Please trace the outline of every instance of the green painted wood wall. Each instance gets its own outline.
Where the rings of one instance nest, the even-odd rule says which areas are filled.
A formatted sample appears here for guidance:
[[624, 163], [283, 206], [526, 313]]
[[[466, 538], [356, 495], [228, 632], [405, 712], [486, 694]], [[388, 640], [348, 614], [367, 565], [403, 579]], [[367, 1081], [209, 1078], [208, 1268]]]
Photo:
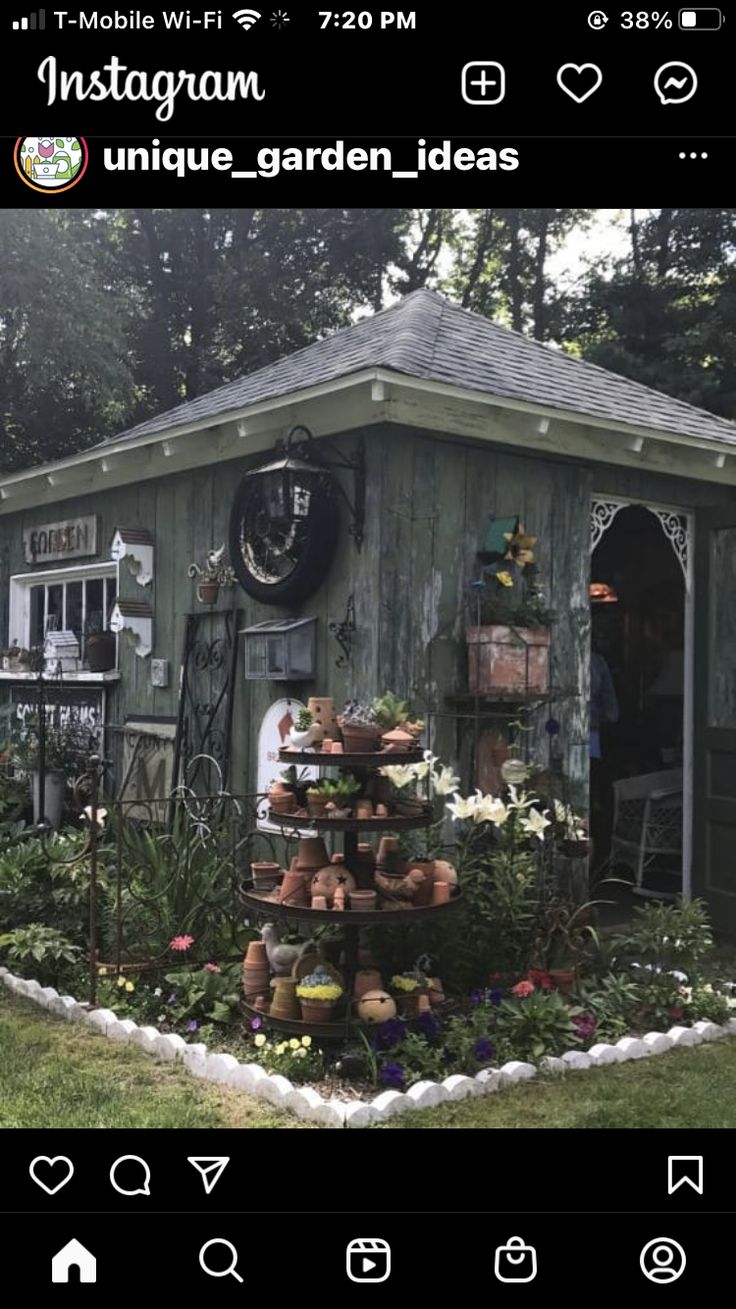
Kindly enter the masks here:
[[[466, 689], [464, 633], [468, 587], [489, 515], [520, 514], [529, 531], [540, 538], [537, 551], [542, 581], [559, 616], [553, 630], [552, 683], [576, 692], [541, 712], [536, 740], [538, 752], [547, 750], [542, 721], [551, 715], [559, 720], [564, 767], [573, 780], [584, 785], [587, 777], [589, 506], [593, 492], [688, 506], [710, 505], [734, 498], [731, 489], [635, 470], [554, 460], [394, 426], [372, 427], [366, 433], [368, 469], [365, 542], [359, 554], [347, 532], [346, 510], [339, 553], [322, 588], [301, 608], [301, 614], [318, 616], [317, 676], [313, 685], [289, 687], [276, 683], [245, 683], [241, 651], [234, 704], [231, 788], [242, 792], [254, 788], [258, 727], [267, 706], [285, 690], [304, 697], [314, 693], [367, 698], [386, 688], [411, 698], [418, 711], [445, 710], [444, 695]], [[120, 684], [108, 693], [108, 718], [122, 725], [127, 715], [174, 715], [186, 611], [196, 609], [195, 585], [186, 574], [190, 561], [203, 562], [208, 549], [227, 540], [229, 512], [235, 484], [249, 464], [241, 459], [0, 517], [0, 638], [8, 636], [8, 575], [27, 571], [22, 552], [22, 531], [31, 524], [95, 512], [100, 516], [102, 555], [106, 559], [116, 525], [150, 527], [155, 539], [155, 579], [144, 593], [123, 568], [123, 593], [133, 597], [150, 594], [154, 612], [154, 655], [172, 661], [169, 689], [150, 688], [150, 659], [139, 659], [123, 639]], [[354, 594], [357, 625], [351, 663], [345, 671], [335, 667], [340, 650], [327, 625], [343, 619], [349, 594]], [[256, 604], [239, 589], [221, 594], [218, 608], [238, 605], [245, 626], [282, 613]], [[457, 758], [459, 740], [454, 720], [442, 716], [433, 720], [433, 746], [443, 759]], [[348, 451], [355, 438], [349, 434], [339, 439]]]

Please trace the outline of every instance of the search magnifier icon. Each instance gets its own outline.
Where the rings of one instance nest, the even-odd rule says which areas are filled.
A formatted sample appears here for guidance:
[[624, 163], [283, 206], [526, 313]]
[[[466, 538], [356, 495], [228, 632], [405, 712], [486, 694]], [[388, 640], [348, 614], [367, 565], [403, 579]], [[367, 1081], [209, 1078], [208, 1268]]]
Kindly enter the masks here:
[[[199, 1263], [204, 1272], [213, 1277], [219, 1278], [230, 1275], [243, 1285], [243, 1279], [237, 1271], [238, 1253], [233, 1244], [223, 1238], [213, 1238], [203, 1245], [199, 1253]], [[230, 1261], [226, 1267], [222, 1269], [210, 1266], [205, 1256], [210, 1249], [219, 1246], [224, 1246], [231, 1256]]]

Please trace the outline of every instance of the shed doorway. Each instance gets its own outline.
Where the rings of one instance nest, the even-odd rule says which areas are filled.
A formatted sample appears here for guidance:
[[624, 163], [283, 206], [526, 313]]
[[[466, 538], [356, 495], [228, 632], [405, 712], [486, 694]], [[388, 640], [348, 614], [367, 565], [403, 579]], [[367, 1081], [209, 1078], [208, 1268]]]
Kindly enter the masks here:
[[688, 890], [692, 792], [692, 655], [690, 521], [684, 511], [623, 501], [597, 500], [593, 503], [591, 553], [591, 690], [590, 801], [593, 871], [629, 881], [634, 894], [668, 899]]

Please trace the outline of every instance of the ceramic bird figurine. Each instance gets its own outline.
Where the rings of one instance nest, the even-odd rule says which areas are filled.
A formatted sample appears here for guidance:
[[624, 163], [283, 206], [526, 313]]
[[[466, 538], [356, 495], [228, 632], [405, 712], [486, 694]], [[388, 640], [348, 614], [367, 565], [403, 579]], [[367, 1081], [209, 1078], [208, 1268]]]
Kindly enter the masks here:
[[306, 951], [314, 949], [314, 942], [310, 941], [299, 944], [281, 944], [277, 928], [273, 923], [266, 923], [261, 930], [261, 935], [266, 947], [266, 952], [270, 969], [275, 976], [290, 976], [295, 963], [299, 960]]

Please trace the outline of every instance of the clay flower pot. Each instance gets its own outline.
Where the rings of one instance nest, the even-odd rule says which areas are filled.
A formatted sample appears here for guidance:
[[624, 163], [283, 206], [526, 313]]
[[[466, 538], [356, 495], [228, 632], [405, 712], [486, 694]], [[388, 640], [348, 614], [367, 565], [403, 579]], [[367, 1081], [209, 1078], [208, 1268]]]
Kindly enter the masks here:
[[371, 968], [367, 968], [358, 970], [355, 976], [353, 991], [354, 999], [359, 1000], [363, 998], [369, 991], [383, 991], [383, 983], [381, 975], [377, 969]]
[[416, 1018], [421, 1013], [420, 1000], [424, 993], [420, 989], [413, 992], [402, 993], [396, 996], [396, 1000], [399, 1012], [402, 1016], [408, 1019]]
[[297, 799], [294, 791], [287, 787], [282, 783], [274, 783], [267, 795], [270, 809], [276, 813], [289, 814], [294, 812], [297, 807]]
[[349, 754], [374, 753], [378, 752], [381, 739], [380, 727], [376, 725], [352, 725], [344, 723], [342, 729], [343, 744], [345, 753]]
[[301, 1013], [299, 1001], [296, 995], [297, 979], [289, 977], [280, 977], [275, 979], [273, 990], [273, 996], [270, 1008], [270, 1016], [277, 1019], [292, 1021], [299, 1020]]
[[320, 794], [312, 794], [307, 792], [307, 807], [310, 816], [318, 818], [324, 817], [326, 806], [328, 802], [328, 796]]
[[415, 861], [410, 864], [408, 871], [410, 874], [415, 870], [419, 870], [424, 873], [424, 880], [418, 883], [413, 899], [414, 904], [418, 907], [426, 907], [432, 903], [434, 882], [434, 860], [427, 861]]
[[300, 996], [301, 1015], [303, 1022], [313, 1024], [321, 1024], [331, 1022], [337, 1006], [337, 1002], [310, 1000]]
[[396, 728], [388, 732], [384, 733], [381, 739], [383, 747], [386, 751], [393, 753], [405, 752], [415, 747], [415, 738], [408, 732], [401, 728]]
[[244, 963], [245, 968], [258, 969], [268, 969], [268, 959], [265, 941], [255, 940], [249, 943], [246, 952]]
[[217, 602], [220, 586], [216, 580], [206, 580], [198, 583], [197, 588], [197, 597], [200, 603], [204, 605], [211, 606]]
[[371, 819], [374, 815], [374, 810], [372, 801], [368, 799], [361, 799], [356, 802], [355, 807], [355, 817], [358, 819]]
[[270, 974], [268, 968], [264, 969], [250, 969], [246, 967], [243, 971], [243, 992], [247, 1000], [252, 1000], [267, 993], [270, 985]]
[[262, 892], [273, 891], [278, 884], [281, 874], [280, 866], [276, 863], [268, 861], [252, 862], [251, 868], [254, 890]]
[[449, 882], [436, 881], [432, 886], [431, 905], [437, 906], [449, 903], [451, 896], [451, 886]]
[[285, 874], [279, 890], [279, 903], [294, 906], [307, 906], [308, 901], [307, 883], [310, 875], [296, 868], [291, 868]]
[[376, 867], [382, 871], [398, 874], [401, 861], [400, 843], [397, 837], [389, 836], [383, 836], [380, 842], [376, 863]]
[[372, 912], [376, 910], [377, 906], [377, 892], [374, 890], [352, 890], [349, 895], [349, 906], [352, 911]]
[[434, 860], [434, 882], [447, 882], [452, 886], [457, 885], [458, 877], [455, 867], [447, 861], [443, 860]]
[[296, 859], [298, 868], [302, 871], [315, 873], [329, 863], [329, 859], [324, 841], [319, 837], [306, 837], [299, 840]]
[[335, 700], [330, 697], [309, 697], [307, 707], [314, 720], [323, 730], [324, 734], [334, 740], [339, 734], [339, 729], [335, 712]]

